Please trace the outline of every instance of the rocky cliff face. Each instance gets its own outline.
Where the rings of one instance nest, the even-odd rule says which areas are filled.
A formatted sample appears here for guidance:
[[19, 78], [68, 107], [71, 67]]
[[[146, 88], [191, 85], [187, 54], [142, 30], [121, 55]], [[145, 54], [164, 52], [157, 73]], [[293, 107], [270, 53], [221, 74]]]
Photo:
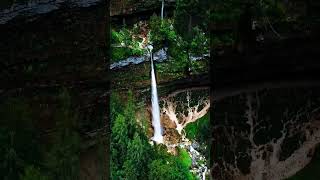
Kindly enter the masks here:
[[[133, 14], [145, 11], [153, 10], [158, 9], [160, 10], [161, 6], [161, 0], [111, 0], [110, 3], [110, 16], [115, 16], [124, 15]], [[166, 6], [170, 6], [174, 4], [177, 1], [175, 0], [165, 0]]]
[[12, 1], [8, 0], [10, 1], [5, 1], [0, 4], [0, 24], [4, 24], [13, 19], [19, 16], [26, 17], [32, 17], [36, 16], [40, 14], [45, 14], [50, 12], [56, 10], [66, 7], [76, 8], [77, 7], [89, 7], [95, 5], [100, 4], [104, 1], [100, 0], [70, 0], [72, 1], [64, 0], [22, 0]]
[[[1, 44], [0, 42], [1, 56], [0, 60], [2, 69], [0, 77], [3, 81], [7, 82], [5, 88], [19, 88], [17, 86], [38, 86], [45, 87], [61, 85], [66, 82], [71, 83], [82, 83], [85, 81], [96, 81], [98, 75], [102, 78], [98, 79], [105, 79], [105, 63], [103, 57], [105, 52], [106, 40], [106, 27], [105, 10], [104, 6], [96, 6], [83, 9], [79, 8], [73, 9], [68, 8], [59, 10], [39, 17], [36, 21], [29, 22], [29, 18], [19, 19], [13, 20], [1, 26]], [[11, 80], [15, 80], [14, 84]]]
[[314, 150], [319, 143], [319, 110], [318, 87], [310, 88], [286, 88], [267, 90], [245, 93], [218, 101], [214, 104], [213, 147], [213, 159], [212, 176], [217, 179], [286, 179], [292, 176], [307, 165], [311, 160], [314, 154]]
[[81, 156], [81, 162], [82, 178], [97, 179], [96, 173], [98, 168], [96, 153], [87, 153], [87, 148], [92, 146], [91, 151], [95, 151], [94, 142], [96, 131], [105, 131], [107, 115], [107, 103], [108, 80], [106, 64], [107, 56], [107, 47], [106, 49], [108, 23], [107, 14], [108, 10], [102, 1], [89, 0], [71, 1], [49, 1], [40, 1], [24, 4], [14, 4], [8, 9], [0, 10], [0, 79], [1, 83], [0, 94], [0, 99], [5, 100], [13, 97], [26, 99], [34, 105], [33, 110], [39, 113], [39, 119], [37, 119], [37, 125], [40, 131], [44, 133], [51, 131], [55, 124], [52, 114], [57, 105], [57, 97], [62, 88], [67, 88], [72, 98], [72, 106], [79, 115], [78, 125], [83, 141], [83, 152]]

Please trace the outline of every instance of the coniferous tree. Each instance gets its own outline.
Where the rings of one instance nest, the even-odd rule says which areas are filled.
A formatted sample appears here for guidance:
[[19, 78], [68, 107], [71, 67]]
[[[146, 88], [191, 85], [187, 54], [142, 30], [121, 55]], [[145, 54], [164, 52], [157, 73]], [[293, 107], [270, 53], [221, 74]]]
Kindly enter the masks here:
[[59, 97], [60, 102], [59, 107], [56, 113], [56, 117], [55, 117], [57, 124], [56, 126], [57, 130], [54, 136], [54, 143], [49, 151], [46, 161], [46, 166], [49, 170], [50, 177], [57, 179], [63, 180], [78, 179], [79, 177], [80, 163], [79, 159], [80, 153], [80, 137], [77, 131], [76, 122], [78, 118], [77, 114], [72, 111], [71, 98], [67, 90], [63, 90]]
[[39, 164], [40, 158], [39, 154], [40, 149], [38, 141], [38, 134], [33, 124], [34, 124], [32, 114], [30, 107], [24, 99], [20, 98], [16, 98], [14, 99], [9, 99], [1, 105], [0, 110], [0, 117], [1, 115], [0, 124], [0, 177], [6, 180], [15, 180], [19, 178], [19, 174], [22, 174], [25, 167], [31, 164]]
[[150, 151], [149, 144], [141, 139], [139, 134], [135, 132], [134, 138], [130, 143], [129, 141], [127, 153], [128, 155], [124, 164], [124, 169], [126, 176], [126, 177], [130, 177], [130, 179], [142, 179], [146, 176], [148, 171], [147, 170], [146, 164], [148, 164], [150, 159], [149, 154], [150, 156]]

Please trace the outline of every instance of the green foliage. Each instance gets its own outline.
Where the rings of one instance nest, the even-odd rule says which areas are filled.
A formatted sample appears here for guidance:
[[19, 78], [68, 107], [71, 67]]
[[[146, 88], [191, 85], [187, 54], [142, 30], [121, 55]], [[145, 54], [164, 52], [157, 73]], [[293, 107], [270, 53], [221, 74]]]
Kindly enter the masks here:
[[179, 71], [184, 71], [185, 67], [189, 65], [190, 63], [187, 49], [189, 44], [180, 37], [178, 37], [176, 42], [174, 46], [169, 47], [168, 52], [172, 59], [170, 59], [170, 63], [169, 61], [171, 67], [174, 67], [174, 70]]
[[[162, 21], [160, 17], [153, 15], [150, 20], [151, 40], [156, 50], [165, 46], [168, 47], [168, 52], [171, 58], [170, 62], [170, 67], [174, 67], [174, 71], [185, 71], [186, 67], [192, 67], [193, 63], [189, 59], [189, 55], [202, 55], [209, 52], [209, 42], [207, 36], [203, 30], [198, 26], [194, 27], [188, 36], [188, 37], [177, 33], [176, 26], [174, 26], [176, 19], [174, 21], [170, 19], [163, 19]], [[159, 72], [167, 72], [168, 69], [164, 69], [164, 68], [160, 66]], [[186, 31], [186, 28], [183, 29]]]
[[[136, 160], [128, 160], [126, 154], [129, 156], [128, 151], [132, 152], [134, 148], [139, 148], [140, 139], [137, 134], [134, 134], [136, 132], [135, 113], [134, 102], [132, 92], [129, 92], [126, 106], [123, 110], [117, 109], [118, 113], [112, 116], [117, 118], [113, 122], [111, 138], [111, 173], [112, 179], [117, 179], [125, 176], [131, 173], [130, 169], [132, 164]], [[132, 137], [134, 138], [132, 144], [131, 143]], [[123, 114], [119, 113], [123, 111]], [[133, 137], [133, 134], [136, 135]], [[113, 96], [116, 97], [116, 95]]]
[[135, 115], [136, 110], [134, 102], [134, 98], [131, 90], [130, 92], [129, 90], [128, 94], [127, 103], [125, 108], [124, 109], [124, 114], [125, 120], [128, 125], [127, 129], [128, 131], [128, 137], [133, 138], [133, 136], [137, 130], [137, 125]]
[[121, 100], [117, 93], [111, 93], [110, 102], [110, 107], [109, 105], [110, 109], [111, 123], [111, 127], [113, 126], [113, 122], [112, 120], [116, 119], [117, 115], [119, 114], [123, 114], [122, 107], [125, 105], [121, 103]]
[[[191, 28], [195, 26], [199, 26], [203, 30], [207, 29], [209, 21], [209, 16], [208, 16], [210, 9], [207, 7], [210, 7], [210, 1], [206, 0], [177, 0], [176, 4], [176, 8], [174, 14], [174, 26], [180, 36], [182, 36], [185, 40], [189, 41], [192, 39]], [[196, 21], [192, 19], [201, 19], [201, 21]]]
[[179, 148], [178, 151], [178, 158], [182, 165], [183, 166], [187, 168], [190, 168], [192, 164], [192, 160], [189, 155], [187, 151], [184, 149]]
[[149, 163], [151, 157], [149, 157], [150, 155], [151, 150], [150, 146], [147, 141], [143, 141], [143, 140], [138, 133], [136, 133], [133, 139], [128, 145], [127, 150], [127, 154], [130, 155], [126, 157], [126, 161], [124, 163], [124, 169], [126, 177], [130, 177], [130, 179], [142, 179], [147, 176], [147, 170], [144, 166]]
[[[168, 47], [170, 59], [170, 65], [175, 72], [182, 72], [186, 73], [186, 69], [190, 68], [192, 70], [198, 67], [192, 67], [197, 64], [190, 61], [190, 55], [202, 55], [209, 52], [208, 30], [207, 29], [209, 21], [208, 16], [210, 14], [208, 8], [210, 4], [208, 0], [194, 0], [190, 1], [184, 0], [179, 0], [176, 7], [174, 19], [165, 19], [161, 20], [161, 18], [155, 15], [151, 17], [149, 23], [150, 35], [148, 40], [152, 43], [155, 50], [165, 47]], [[140, 30], [138, 24], [135, 24], [132, 29], [123, 28], [118, 31], [112, 30], [111, 36], [112, 38], [112, 44], [117, 44], [118, 46], [112, 48], [112, 63], [130, 56], [141, 55], [145, 52], [139, 47], [140, 40], [137, 35]], [[191, 27], [189, 29], [189, 13], [194, 19]], [[165, 72], [169, 69], [159, 69], [159, 70]]]
[[176, 161], [172, 160], [174, 159], [166, 160], [161, 159], [157, 159], [153, 161], [152, 161], [148, 168], [151, 170], [148, 177], [149, 180], [166, 180], [170, 179], [183, 180], [185, 179], [185, 175], [182, 173], [178, 171], [180, 170], [175, 168], [179, 166], [175, 166]]
[[194, 122], [187, 124], [186, 129], [185, 127], [186, 137], [190, 139], [195, 139], [201, 142], [206, 142], [206, 141], [210, 135], [210, 126], [209, 128], [210, 122], [209, 113], [206, 114], [206, 115]]
[[242, 8], [241, 2], [245, 2], [241, 0], [214, 0], [217, 2], [213, 4], [213, 9], [211, 14], [211, 18], [215, 24], [216, 23], [231, 22], [237, 20], [239, 17], [241, 13]]
[[112, 128], [111, 140], [111, 144], [112, 164], [114, 167], [118, 167], [118, 168], [122, 167], [125, 157], [123, 155], [127, 154], [127, 144], [129, 140], [128, 137], [128, 125], [126, 121], [125, 122], [125, 118], [123, 115], [119, 114], [116, 119]]
[[209, 52], [209, 43], [208, 38], [207, 38], [205, 33], [198, 27], [194, 27], [196, 28], [193, 28], [193, 33], [194, 37], [192, 38], [190, 46], [191, 50], [191, 53], [195, 55], [202, 55], [208, 52]]
[[122, 60], [126, 58], [131, 56], [132, 54], [129, 48], [121, 47], [112, 47], [111, 52], [112, 50], [112, 57], [111, 55], [112, 62], [117, 62], [118, 60]]
[[185, 166], [183, 166], [178, 158], [174, 156], [170, 156], [166, 158], [161, 158], [153, 160], [150, 164], [149, 167], [150, 170], [148, 178], [150, 180], [193, 180], [194, 178], [193, 176]]
[[[125, 107], [120, 107], [117, 111], [116, 119], [113, 122], [111, 138], [111, 179], [127, 179], [132, 180], [147, 179], [179, 180], [192, 179], [193, 177], [189, 171], [189, 162], [185, 156], [186, 152], [182, 152], [181, 157], [176, 157], [171, 155], [166, 152], [166, 147], [162, 145], [157, 145], [151, 146], [148, 141], [149, 140], [145, 133], [139, 126], [136, 121], [135, 116], [136, 107], [135, 107], [132, 93], [129, 91], [127, 102]], [[188, 164], [182, 164], [187, 162]]]
[[0, 110], [0, 117], [1, 115], [0, 124], [0, 176], [5, 180], [13, 180], [18, 179], [18, 175], [22, 173], [25, 166], [29, 164], [38, 164], [40, 159], [39, 154], [39, 150], [38, 135], [33, 125], [32, 116], [31, 110], [28, 104], [21, 98], [20, 99], [8, 99], [5, 103], [1, 105]]
[[161, 18], [155, 15], [153, 15], [150, 19], [150, 26], [151, 34], [150, 40], [155, 48], [156, 49], [162, 48], [164, 46], [169, 46], [169, 47], [175, 44], [177, 40], [177, 35], [173, 26], [173, 23], [171, 19], [165, 19], [161, 20]]
[[57, 124], [52, 139], [53, 140], [52, 144], [43, 144], [39, 138], [39, 130], [34, 127], [34, 119], [40, 118], [38, 112], [31, 108], [30, 103], [23, 98], [8, 99], [4, 103], [0, 105], [0, 163], [0, 175], [3, 180], [16, 180], [20, 179], [25, 180], [46, 180], [57, 179], [62, 180], [79, 179], [79, 173], [80, 136], [77, 132], [77, 127], [76, 122], [78, 118], [77, 114], [74, 112], [71, 103], [71, 98], [69, 94], [65, 89], [59, 96], [59, 100], [56, 111], [54, 113], [54, 119]]
[[136, 36], [138, 32], [136, 28], [134, 28], [131, 30], [124, 28], [122, 28], [122, 29], [118, 31], [112, 30], [111, 33], [111, 43], [116, 46], [111, 49], [112, 54], [111, 58], [112, 62], [116, 62], [116, 61], [124, 59], [130, 56], [138, 56], [143, 55], [144, 51], [144, 50], [140, 48], [139, 44], [142, 40], [138, 38], [132, 38]]
[[264, 17], [266, 16], [271, 17], [280, 18], [284, 16], [286, 10], [284, 5], [283, 2], [279, 1], [271, 0], [264, 0], [257, 2], [256, 2], [249, 0], [214, 0], [217, 2], [213, 4], [213, 10], [211, 14], [214, 23], [219, 23], [223, 24], [227, 22], [232, 23], [230, 22], [235, 22], [239, 19], [240, 15], [248, 4], [251, 7], [249, 8], [253, 13], [254, 17]]
[[80, 136], [76, 130], [76, 126], [77, 114], [72, 111], [71, 100], [69, 93], [65, 90], [63, 90], [59, 97], [60, 101], [59, 107], [56, 113], [56, 117], [55, 118], [57, 123], [56, 127], [57, 129], [56, 133], [54, 137], [54, 144], [50, 149], [47, 155], [45, 164], [47, 169], [49, 169], [50, 177], [53, 177], [55, 179], [66, 180], [79, 178], [79, 166], [80, 144]]
[[216, 35], [211, 38], [211, 45], [214, 47], [218, 46], [222, 44], [227, 45], [232, 45], [234, 43], [234, 39], [232, 34], [230, 33], [226, 33], [222, 34], [218, 36], [216, 36]]
[[[259, 26], [264, 26], [265, 28], [269, 28], [269, 18], [272, 25], [278, 23], [276, 29], [279, 29], [278, 25], [283, 26], [287, 23], [284, 23], [287, 9], [284, 1], [270, 0], [253, 1], [251, 0], [215, 0], [215, 3], [213, 3], [213, 8], [210, 15], [213, 23], [216, 28], [217, 26], [217, 31], [225, 30], [229, 30], [233, 29], [235, 33], [238, 30], [236, 24], [241, 23], [239, 21], [242, 14], [247, 11], [252, 15], [253, 20], [257, 21]], [[228, 34], [219, 32], [219, 34], [215, 34], [211, 39], [211, 45], [215, 47], [223, 45], [229, 45], [233, 43], [232, 36]]]
[[35, 167], [32, 164], [31, 166], [27, 166], [24, 170], [24, 174], [20, 176], [20, 180], [49, 180], [49, 178], [41, 173], [40, 169]]
[[130, 33], [128, 29], [124, 28], [123, 28], [118, 32], [114, 30], [111, 31], [111, 43], [113, 44], [122, 43], [127, 45], [130, 44], [131, 39], [130, 38]]

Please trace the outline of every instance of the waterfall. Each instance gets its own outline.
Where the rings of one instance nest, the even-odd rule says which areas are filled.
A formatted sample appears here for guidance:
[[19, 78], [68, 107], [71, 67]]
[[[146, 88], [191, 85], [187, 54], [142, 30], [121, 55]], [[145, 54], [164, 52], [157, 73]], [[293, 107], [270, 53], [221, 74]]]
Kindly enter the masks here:
[[152, 111], [152, 123], [154, 130], [154, 135], [151, 139], [157, 143], [163, 143], [162, 128], [161, 129], [160, 115], [160, 111], [158, 99], [158, 95], [157, 90], [156, 81], [153, 63], [153, 59], [152, 50], [153, 48], [150, 44], [148, 47], [150, 53], [151, 69], [151, 93]]
[[164, 0], [162, 0], [161, 13], [161, 20], [163, 20], [164, 12]]

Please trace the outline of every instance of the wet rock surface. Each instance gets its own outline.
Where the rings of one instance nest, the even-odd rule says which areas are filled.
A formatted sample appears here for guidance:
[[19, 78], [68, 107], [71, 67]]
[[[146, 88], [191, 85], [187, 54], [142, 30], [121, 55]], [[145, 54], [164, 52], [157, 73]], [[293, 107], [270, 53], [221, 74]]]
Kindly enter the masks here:
[[[127, 58], [111, 64], [110, 67], [110, 69], [117, 69], [124, 68], [130, 65], [135, 65], [140, 64], [144, 62], [150, 61], [150, 54], [148, 53], [144, 54], [146, 55], [135, 57], [129, 57]], [[168, 50], [169, 49], [165, 47], [153, 53], [153, 60], [159, 63], [163, 62], [169, 59], [170, 59], [170, 57], [167, 52]], [[211, 58], [209, 54], [204, 54], [201, 56], [191, 56], [190, 59], [192, 61], [202, 60], [207, 58]]]
[[73, 1], [65, 0], [40, 0], [36, 1], [30, 0], [28, 0], [24, 2], [18, 2], [20, 1], [15, 2], [12, 4], [8, 5], [2, 9], [0, 9], [0, 24], [4, 24], [13, 19], [19, 16], [26, 17], [34, 17], [30, 20], [34, 21], [35, 17], [58, 9], [67, 7], [71, 8], [82, 7], [87, 7], [99, 4], [103, 4], [103, 0], [71, 0]]
[[[110, 69], [118, 69], [123, 68], [129, 65], [134, 65], [142, 63], [148, 61], [150, 61], [150, 55], [151, 54], [147, 53], [143, 56], [137, 57], [130, 57], [126, 59], [122, 60], [121, 60], [118, 62], [113, 63], [110, 65]], [[163, 48], [153, 53], [153, 60], [157, 62], [162, 62], [166, 60], [167, 60], [167, 48]]]

